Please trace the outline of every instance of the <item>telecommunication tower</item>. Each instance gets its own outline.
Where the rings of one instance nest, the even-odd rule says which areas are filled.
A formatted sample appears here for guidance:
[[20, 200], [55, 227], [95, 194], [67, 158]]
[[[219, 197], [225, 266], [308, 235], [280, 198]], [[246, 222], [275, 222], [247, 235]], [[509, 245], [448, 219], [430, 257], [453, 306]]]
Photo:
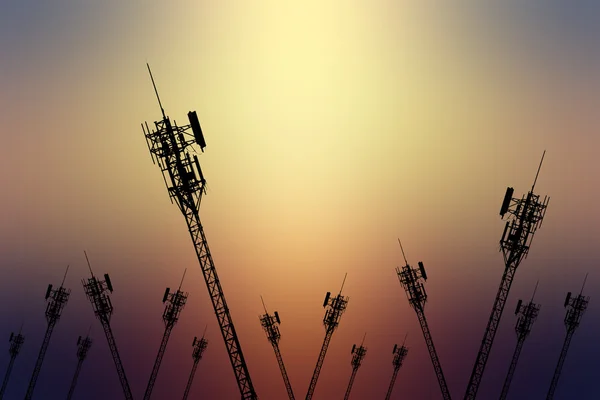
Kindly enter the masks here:
[[394, 357], [392, 363], [394, 367], [394, 371], [391, 380], [386, 396], [385, 400], [389, 400], [400, 368], [408, 352], [408, 348], [404, 346], [406, 339], [405, 335], [405, 340], [401, 347], [396, 344], [394, 345], [393, 352]]
[[77, 383], [78, 377], [82, 367], [82, 365], [93, 342], [89, 335], [89, 329], [88, 333], [84, 339], [79, 335], [77, 342], [78, 349], [76, 355], [77, 353], [78, 362], [67, 397], [67, 400], [71, 400]]
[[86, 251], [84, 251], [87, 263], [92, 277], [82, 281], [85, 293], [91, 303], [94, 313], [99, 320], [104, 330], [113, 360], [115, 364], [124, 395], [126, 400], [133, 400], [132, 394], [118, 350], [114, 336], [109, 322], [113, 312], [113, 307], [109, 297], [106, 291], [113, 292], [113, 287], [110, 278], [108, 274], [104, 274], [104, 281], [95, 277], [88, 259]]
[[155, 383], [162, 359], [164, 355], [169, 338], [172, 331], [187, 300], [188, 294], [181, 291], [181, 287], [185, 276], [185, 270], [179, 287], [176, 292], [170, 294], [170, 288], [167, 287], [162, 300], [166, 305], [162, 318], [165, 324], [165, 329], [151, 375], [147, 387], [144, 397], [144, 400], [149, 400]]
[[331, 293], [327, 291], [323, 306], [325, 308], [329, 307], [326, 311], [323, 321], [326, 330], [326, 334], [319, 354], [318, 360], [311, 379], [306, 397], [306, 400], [312, 399], [324, 360], [332, 335], [339, 324], [341, 317], [347, 306], [349, 299], [349, 297], [342, 296], [342, 291], [347, 275], [346, 273], [339, 294], [331, 299]]
[[9, 338], [10, 348], [9, 347], [10, 360], [3, 382], [2, 386], [0, 390], [0, 400], [3, 398], [5, 391], [7, 387], [11, 372], [16, 358], [23, 344], [25, 339], [21, 332], [21, 328], [16, 336], [12, 331]]
[[280, 323], [280, 318], [278, 313], [276, 310], [273, 315], [270, 315], [267, 310], [261, 295], [261, 301], [262, 301], [265, 313], [259, 317], [260, 322], [267, 335], [267, 338], [273, 347], [276, 357], [286, 388], [290, 400], [294, 400], [295, 399], [289, 378], [286, 371], [278, 344], [281, 336], [278, 326]]
[[51, 284], [49, 284], [45, 295], [45, 300], [47, 300], [47, 306], [45, 314], [47, 321], [47, 328], [39, 354], [29, 384], [27, 392], [25, 396], [25, 400], [29, 400], [32, 398], [35, 387], [44, 359], [54, 328], [60, 317], [63, 309], [69, 298], [70, 290], [63, 287], [69, 267], [67, 266], [61, 285], [58, 289], [53, 289]]
[[351, 390], [358, 370], [361, 365], [362, 361], [366, 355], [367, 351], [367, 348], [363, 346], [366, 335], [366, 332], [360, 346], [357, 348], [355, 343], [352, 348], [351, 353], [353, 356], [351, 362], [352, 368], [352, 372], [351, 376], [345, 395], [344, 400], [348, 400], [350, 396]]
[[451, 397], [433, 341], [424, 312], [424, 306], [427, 299], [427, 295], [421, 279], [427, 280], [427, 275], [422, 262], [418, 262], [419, 270], [412, 268], [407, 262], [400, 240], [398, 239], [406, 265], [401, 268], [396, 267], [396, 272], [400, 282], [405, 290], [410, 305], [415, 311], [417, 315], [424, 337], [434, 369], [444, 400], [450, 400]]
[[564, 321], [567, 333], [563, 345], [555, 371], [551, 383], [546, 399], [547, 400], [552, 400], [558, 383], [564, 362], [566, 358], [568, 349], [575, 331], [579, 325], [582, 317], [586, 309], [589, 302], [589, 296], [583, 296], [583, 289], [585, 285], [586, 276], [580, 294], [576, 297], [572, 297], [571, 292], [568, 292], [565, 301], [564, 306], [567, 310], [567, 311]]
[[141, 125], [153, 161], [159, 164], [171, 201], [174, 200], [185, 218], [207, 287], [242, 398], [254, 400], [258, 398], [254, 389], [227, 303], [217, 273], [200, 219], [199, 212], [202, 195], [206, 193], [206, 182], [196, 155], [190, 156], [189, 150], [196, 152], [192, 144], [197, 143], [203, 153], [206, 146], [203, 134], [195, 111], [188, 113], [189, 125], [179, 126], [165, 115], [149, 66], [147, 66], [162, 113], [162, 120], [154, 122], [155, 130], [150, 130], [147, 123]]
[[518, 300], [515, 312], [518, 317], [515, 329], [517, 336], [517, 344], [512, 359], [503, 387], [500, 398], [500, 400], [506, 400], [510, 386], [516, 367], [525, 339], [527, 338], [531, 331], [533, 324], [537, 318], [541, 305], [533, 303], [534, 296], [537, 288], [537, 284], [529, 304], [522, 304], [522, 300]]
[[[202, 338], [199, 340], [195, 336], [192, 344], [193, 348], [192, 356], [193, 360], [193, 364], [187, 384], [184, 393], [183, 400], [187, 400], [196, 371], [199, 362], [203, 354], [207, 347], [208, 343], [203, 334]], [[206, 327], [205, 330], [206, 333]]]
[[475, 399], [492, 346], [507, 298], [518, 266], [527, 255], [536, 230], [540, 227], [550, 198], [546, 196], [542, 202], [539, 195], [533, 193], [545, 153], [544, 152], [531, 189], [526, 196], [519, 198], [512, 197], [514, 191], [513, 187], [508, 187], [500, 210], [500, 215], [503, 219], [505, 214], [509, 214], [500, 243], [500, 250], [503, 254], [505, 264], [505, 268], [488, 322], [466, 391], [464, 399], [469, 400]]

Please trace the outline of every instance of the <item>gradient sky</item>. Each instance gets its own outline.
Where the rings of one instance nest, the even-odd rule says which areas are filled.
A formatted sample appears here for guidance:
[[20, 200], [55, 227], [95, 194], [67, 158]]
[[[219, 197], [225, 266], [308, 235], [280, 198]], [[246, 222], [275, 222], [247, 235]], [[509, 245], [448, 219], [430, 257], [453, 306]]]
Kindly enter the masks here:
[[[142, 397], [163, 332], [161, 298], [166, 286], [176, 287], [187, 267], [183, 288], [190, 298], [172, 335], [154, 391], [154, 400], [181, 398], [192, 364], [191, 341], [207, 327], [208, 349], [200, 363], [190, 398], [235, 399], [240, 397], [183, 216], [170, 203], [158, 168], [151, 162], [139, 123], [161, 118], [145, 65], [149, 61], [168, 116], [185, 124], [187, 111], [196, 109], [208, 144], [200, 159], [209, 187], [201, 208], [202, 221], [255, 388], [262, 400], [287, 398], [276, 360], [259, 322], [262, 294], [270, 311], [281, 315], [281, 350], [297, 399], [305, 395], [324, 335], [322, 302], [326, 291], [337, 292], [347, 271], [344, 293], [351, 298], [327, 353], [314, 400], [342, 398], [351, 373], [351, 349], [365, 334], [368, 351], [353, 388], [352, 399], [384, 398], [392, 371], [392, 348], [408, 334], [409, 353], [397, 379], [393, 399], [441, 399], [420, 327], [393, 270], [403, 264], [397, 240], [400, 236], [410, 265], [422, 260], [428, 270], [426, 315], [451, 392], [456, 399], [463, 396], [503, 270], [498, 244], [504, 225], [498, 213], [507, 185], [519, 196], [529, 191], [543, 150], [547, 151], [535, 191], [552, 199], [528, 258], [519, 267], [479, 392], [479, 400], [498, 398], [516, 341], [514, 309], [518, 299], [529, 299], [538, 279], [537, 301], [543, 307], [522, 352], [509, 399], [532, 399], [545, 397], [565, 335], [563, 302], [567, 291], [579, 292], [586, 272], [590, 305], [572, 342], [555, 399], [598, 399], [600, 370], [600, 273], [599, 157], [600, 51], [600, 4], [593, 1], [463, 1], [439, 3], [419, 1], [220, 1], [5, 1], [0, 6], [0, 116], [1, 120], [0, 177], [3, 189], [0, 205], [0, 339], [23, 326], [26, 341], [15, 365], [5, 400], [23, 397], [45, 332], [44, 295], [47, 284], [59, 285], [67, 263], [71, 267], [65, 283], [73, 292], [53, 335], [36, 388], [36, 399], [64, 399], [76, 365], [76, 339], [91, 327], [94, 343], [80, 375], [76, 399], [121, 399], [122, 393], [105, 337], [80, 284], [89, 274], [82, 251], [86, 249], [96, 274], [109, 273], [114, 285], [112, 326], [134, 396]], [[10, 361], [7, 350], [0, 349], [0, 374]]]

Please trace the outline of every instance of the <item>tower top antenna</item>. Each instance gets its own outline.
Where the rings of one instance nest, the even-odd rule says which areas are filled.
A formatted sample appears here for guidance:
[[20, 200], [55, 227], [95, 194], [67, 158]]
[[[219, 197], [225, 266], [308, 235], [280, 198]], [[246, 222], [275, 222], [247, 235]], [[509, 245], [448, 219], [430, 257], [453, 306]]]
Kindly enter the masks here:
[[265, 303], [264, 304], [264, 300], [261, 294], [260, 298], [261, 296], [261, 302], [262, 302], [265, 313], [266, 314], [268, 314]]
[[404, 346], [407, 338], [408, 333], [406, 333], [405, 336], [403, 343], [403, 347]]
[[202, 338], [206, 337], [205, 336], [205, 335], [207, 328], [208, 325], [205, 325], [205, 329], [203, 333]]
[[69, 266], [68, 264], [62, 281], [61, 286], [61, 288], [64, 284], [69, 268]]
[[400, 239], [398, 237], [398, 241], [400, 245], [403, 257], [406, 265], [408, 265], [405, 255]]
[[162, 115], [163, 115], [163, 119], [166, 119], [165, 113], [161, 102], [159, 96], [155, 82], [153, 78], [149, 64], [147, 62], [147, 67], [150, 75], [153, 86], [159, 105], [160, 106]]
[[586, 273], [583, 283], [580, 293], [580, 296], [583, 292], [583, 288], [584, 289], [587, 278], [589, 273]]
[[365, 333], [362, 340], [361, 344], [361, 348], [363, 346], [366, 336], [366, 331]]
[[533, 292], [531, 300], [532, 303], [535, 296], [539, 282], [539, 279], [536, 283], [536, 285]]
[[93, 278], [94, 276], [89, 260], [89, 259], [85, 250], [84, 251], [84, 255], [85, 255], [88, 266], [89, 269], [92, 276]]
[[344, 286], [347, 275], [347, 273], [346, 273], [339, 293], [341, 294]]
[[533, 192], [535, 186], [543, 161], [546, 150], [544, 150], [539, 166], [533, 183], [531, 191]]
[[187, 269], [187, 267], [184, 271], [181, 282], [180, 281], [179, 290], [180, 290], [182, 286], [182, 284], [186, 274]]

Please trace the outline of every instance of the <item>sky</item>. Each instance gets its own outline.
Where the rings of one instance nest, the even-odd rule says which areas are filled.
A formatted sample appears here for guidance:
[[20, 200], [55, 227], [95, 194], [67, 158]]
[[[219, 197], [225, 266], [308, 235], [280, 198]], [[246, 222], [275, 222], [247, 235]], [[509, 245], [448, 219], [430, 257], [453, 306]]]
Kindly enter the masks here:
[[[3, 187], [0, 202], [0, 339], [21, 328], [26, 340], [15, 363], [4, 399], [18, 399], [25, 394], [46, 329], [44, 293], [48, 284], [58, 287], [69, 264], [65, 285], [72, 293], [53, 332], [36, 388], [35, 398], [52, 400], [66, 397], [76, 365], [77, 338], [89, 331], [94, 342], [81, 372], [74, 398], [97, 400], [123, 398], [105, 335], [83, 290], [81, 280], [89, 277], [84, 250], [96, 275], [109, 274], [113, 283], [111, 325], [134, 397], [142, 398], [164, 330], [162, 296], [166, 287], [176, 288], [187, 268], [182, 287], [190, 296], [172, 333], [153, 392], [153, 399], [181, 398], [192, 366], [192, 339], [206, 331], [208, 345], [194, 379], [190, 399], [238, 399], [239, 392], [183, 215], [170, 201], [157, 166], [153, 165], [139, 124], [162, 118], [145, 65], [150, 64], [167, 116], [185, 125], [188, 111], [196, 110], [208, 145], [199, 157], [208, 187], [199, 213], [253, 383], [261, 400], [287, 398], [275, 356], [259, 321], [262, 295], [269, 312], [279, 311], [282, 356], [297, 398], [304, 397], [325, 335], [322, 304], [326, 292], [338, 293], [347, 272], [343, 293], [350, 301], [330, 344], [313, 399], [342, 398], [351, 375], [351, 348], [365, 337], [367, 352], [352, 389], [351, 399], [384, 398], [393, 372], [391, 349], [405, 339], [409, 352], [398, 375], [392, 399], [442, 399], [418, 320], [394, 271], [405, 263], [397, 241], [400, 237], [410, 266], [422, 261], [427, 271], [425, 314], [452, 396], [463, 397], [504, 268], [498, 243], [505, 223], [498, 214], [507, 186], [519, 197], [530, 190], [542, 155], [546, 151], [534, 192], [551, 197], [545, 219], [516, 275], [478, 393], [479, 400], [499, 397], [516, 342], [514, 310], [519, 299], [529, 300], [539, 280], [535, 301], [542, 307], [521, 354], [508, 399], [542, 398], [548, 390], [565, 336], [563, 303], [567, 292], [579, 293], [587, 273], [584, 293], [591, 301], [572, 340], [554, 399], [596, 399], [600, 394], [596, 383], [600, 372], [599, 263], [600, 221], [598, 171], [600, 76], [600, 6], [594, 1], [461, 1], [438, 3], [423, 1], [197, 1], [55, 1], [51, 3], [4, 0], [0, 14], [0, 179]], [[0, 374], [9, 365], [8, 342], [0, 352]]]

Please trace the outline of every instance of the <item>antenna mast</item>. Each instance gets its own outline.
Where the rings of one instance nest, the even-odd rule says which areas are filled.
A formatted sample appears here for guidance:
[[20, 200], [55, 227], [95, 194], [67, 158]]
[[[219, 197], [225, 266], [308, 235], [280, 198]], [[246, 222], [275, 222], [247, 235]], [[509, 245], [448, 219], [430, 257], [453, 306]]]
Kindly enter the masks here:
[[203, 337], [206, 332], [206, 326], [204, 333], [201, 339], [199, 340], [195, 337], [192, 345], [193, 347], [192, 357], [194, 361], [183, 396], [183, 400], [187, 400], [196, 371], [199, 362], [202, 357], [203, 353], [206, 349], [209, 342]]
[[427, 295], [423, 284], [420, 280], [427, 280], [427, 275], [423, 263], [418, 263], [419, 269], [412, 268], [407, 262], [403, 268], [396, 268], [396, 272], [401, 285], [405, 289], [410, 306], [414, 309], [417, 315], [424, 337], [434, 369], [444, 400], [450, 400], [451, 397], [433, 341], [424, 312], [424, 306], [427, 299]]
[[363, 346], [365, 337], [366, 337], [366, 332], [363, 338], [363, 341], [359, 347], [353, 346], [351, 353], [353, 356], [351, 362], [352, 368], [352, 372], [351, 376], [345, 395], [344, 400], [348, 400], [350, 395], [351, 390], [359, 368], [367, 352], [367, 348]]
[[78, 347], [77, 352], [78, 363], [73, 377], [69, 392], [68, 393], [67, 400], [71, 400], [72, 399], [77, 382], [78, 378], [80, 372], [84, 361], [91, 346], [93, 341], [89, 336], [89, 329], [88, 333], [83, 340], [80, 335], [77, 342]]
[[[464, 400], [474, 400], [476, 396], [502, 315], [517, 268], [528, 253], [536, 230], [540, 227], [546, 211], [549, 200], [547, 196], [542, 200], [533, 192], [538, 176], [537, 173], [531, 191], [520, 199], [512, 197], [514, 191], [513, 187], [508, 187], [499, 213], [502, 219], [505, 214], [509, 214], [500, 243], [500, 250], [503, 254], [505, 268], [477, 356], [467, 388]], [[541, 161], [538, 170], [538, 175], [541, 168]]]
[[25, 339], [21, 332], [22, 324], [18, 334], [15, 335], [12, 331], [9, 338], [10, 346], [9, 351], [10, 357], [10, 361], [6, 371], [2, 386], [0, 390], [0, 400], [3, 399], [10, 377], [13, 366], [16, 358], [23, 344]]
[[[546, 399], [547, 400], [552, 400], [554, 396], [570, 344], [576, 329], [579, 327], [582, 317], [586, 310], [589, 302], [589, 296], [583, 296], [583, 286], [580, 293], [580, 294], [575, 297], [571, 297], [571, 292], [568, 292], [564, 305], [567, 311], [564, 321], [567, 332], [559, 358], [550, 386]], [[587, 273], [584, 282], [584, 286], [587, 278]]]
[[405, 345], [407, 335], [406, 333], [403, 343], [399, 348], [397, 344], [394, 345], [393, 353], [394, 357], [392, 363], [394, 370], [388, 390], [386, 395], [385, 400], [390, 400], [390, 399], [395, 383], [399, 370], [402, 365], [405, 358], [408, 352], [408, 348]]
[[[178, 126], [166, 117], [161, 104], [162, 120], [155, 122], [153, 131], [149, 128], [147, 123], [141, 125], [153, 161], [159, 165], [171, 200], [175, 202], [185, 218], [214, 309], [241, 395], [243, 400], [253, 400], [257, 398], [234, 325], [208, 244], [199, 215], [202, 196], [205, 192], [206, 182], [196, 155], [190, 156], [189, 150], [195, 151], [193, 145], [197, 144], [202, 152], [206, 145], [196, 112], [188, 112], [189, 125]], [[159, 95], [152, 79], [157, 97]]]
[[161, 363], [166, 350], [166, 347], [172, 331], [179, 318], [181, 312], [185, 305], [188, 295], [180, 290], [186, 270], [185, 270], [178, 290], [174, 293], [169, 293], [169, 288], [167, 288], [163, 297], [163, 303], [167, 303], [162, 317], [165, 324], [165, 329], [154, 365], [144, 396], [144, 400], [149, 400], [151, 396], [153, 389]]
[[328, 347], [334, 332], [338, 326], [342, 315], [346, 309], [349, 298], [347, 297], [343, 297], [341, 293], [346, 279], [347, 273], [346, 274], [339, 293], [336, 297], [331, 298], [331, 293], [327, 292], [323, 305], [324, 308], [327, 308], [323, 321], [326, 330], [326, 334], [319, 355], [309, 386], [306, 397], [306, 400], [312, 399]]
[[113, 307], [110, 298], [106, 292], [113, 291], [112, 283], [108, 274], [104, 275], [105, 280], [100, 280], [94, 276], [87, 255], [84, 251], [92, 277], [81, 281], [86, 295], [92, 306], [95, 315], [99, 320], [103, 328], [119, 378], [126, 400], [133, 400], [132, 394], [120, 356], [118, 350], [116, 342], [109, 322], [113, 312]]
[[276, 310], [273, 315], [268, 314], [266, 306], [261, 295], [261, 299], [265, 313], [259, 317], [260, 323], [267, 335], [267, 338], [273, 347], [278, 364], [282, 375], [289, 399], [294, 400], [295, 399], [291, 384], [285, 367], [279, 347], [280, 336], [281, 337], [278, 326], [280, 323], [279, 315]]
[[503, 387], [500, 398], [500, 400], [505, 400], [507, 396], [523, 345], [525, 340], [530, 334], [533, 324], [537, 318], [541, 306], [532, 302], [535, 295], [539, 281], [536, 284], [531, 301], [527, 305], [522, 305], [522, 300], [518, 301], [515, 313], [518, 317], [515, 329], [517, 336], [517, 344], [512, 359]]
[[25, 396], [25, 400], [29, 400], [32, 398], [35, 387], [44, 359], [53, 331], [69, 298], [70, 290], [63, 287], [64, 282], [64, 278], [66, 278], [66, 271], [62, 282], [58, 289], [53, 289], [51, 284], [48, 286], [45, 297], [47, 301], [47, 306], [45, 314], [47, 321], [47, 328], [37, 360], [30, 380], [27, 392]]

